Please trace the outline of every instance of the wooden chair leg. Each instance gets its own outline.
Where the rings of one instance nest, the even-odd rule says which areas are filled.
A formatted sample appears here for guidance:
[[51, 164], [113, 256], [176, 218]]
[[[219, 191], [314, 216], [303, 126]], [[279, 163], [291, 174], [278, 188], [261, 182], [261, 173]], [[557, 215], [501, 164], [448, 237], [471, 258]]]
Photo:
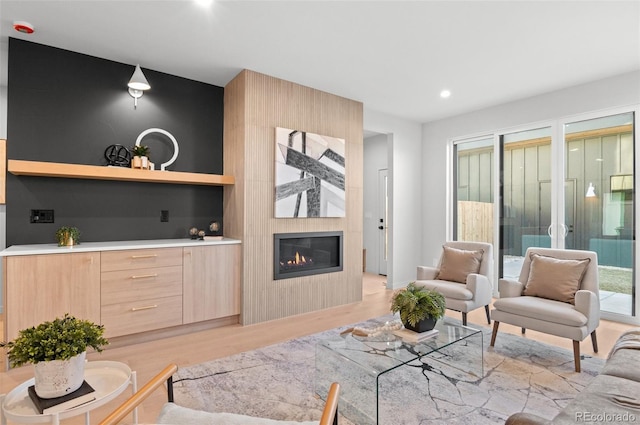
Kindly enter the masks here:
[[524, 334], [525, 334], [526, 328], [521, 328], [521, 333]]
[[491, 324], [490, 314], [489, 307], [487, 304], [485, 307], [485, 311], [488, 323], [489, 324]]
[[598, 351], [598, 347], [596, 335], [596, 331], [595, 330], [591, 333], [591, 337], [593, 349], [596, 354]]
[[495, 340], [497, 335], [499, 324], [499, 322], [498, 321], [494, 321], [494, 324], [491, 339], [490, 346], [493, 347], [495, 343]]
[[574, 355], [575, 369], [576, 373], [581, 371], [580, 350], [580, 342], [575, 340], [573, 340], [573, 347]]
[[463, 312], [462, 313], [462, 322], [463, 326], [466, 326], [467, 324], [467, 313]]

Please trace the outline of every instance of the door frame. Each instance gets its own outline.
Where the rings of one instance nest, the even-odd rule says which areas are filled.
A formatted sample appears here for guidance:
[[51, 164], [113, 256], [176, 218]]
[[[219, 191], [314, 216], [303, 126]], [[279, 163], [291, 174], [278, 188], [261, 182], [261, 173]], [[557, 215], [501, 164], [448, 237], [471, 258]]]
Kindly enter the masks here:
[[[387, 276], [388, 270], [389, 232], [389, 191], [388, 168], [378, 169], [378, 225], [378, 229], [383, 231], [378, 233], [378, 274], [380, 275]], [[384, 229], [379, 229], [381, 225]]]
[[[629, 105], [565, 116], [558, 119], [559, 137], [561, 148], [564, 149], [565, 139], [564, 129], [566, 124], [575, 122], [584, 121], [629, 113], [634, 113], [633, 131], [634, 159], [634, 195], [633, 199], [634, 221], [633, 228], [634, 238], [633, 249], [632, 300], [632, 310], [631, 315], [623, 314], [601, 310], [601, 318], [618, 322], [632, 324], [636, 325], [640, 323], [640, 285], [638, 281], [640, 262], [640, 253], [636, 245], [638, 225], [640, 218], [639, 204], [636, 199], [640, 192], [635, 190], [640, 182], [640, 177], [638, 176], [637, 165], [640, 164], [640, 150], [637, 146], [638, 140], [638, 131], [640, 123], [640, 104], [633, 104]], [[564, 175], [564, 167], [562, 171]]]

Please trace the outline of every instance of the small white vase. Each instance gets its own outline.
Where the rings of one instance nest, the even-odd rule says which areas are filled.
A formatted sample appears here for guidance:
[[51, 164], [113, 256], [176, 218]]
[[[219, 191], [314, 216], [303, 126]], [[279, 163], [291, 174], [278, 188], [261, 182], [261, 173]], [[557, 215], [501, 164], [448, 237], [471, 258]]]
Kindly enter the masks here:
[[55, 360], [38, 362], [34, 365], [35, 387], [35, 391], [38, 396], [42, 398], [56, 398], [72, 392], [76, 390], [82, 385], [84, 378], [84, 372], [86, 351], [66, 360]]

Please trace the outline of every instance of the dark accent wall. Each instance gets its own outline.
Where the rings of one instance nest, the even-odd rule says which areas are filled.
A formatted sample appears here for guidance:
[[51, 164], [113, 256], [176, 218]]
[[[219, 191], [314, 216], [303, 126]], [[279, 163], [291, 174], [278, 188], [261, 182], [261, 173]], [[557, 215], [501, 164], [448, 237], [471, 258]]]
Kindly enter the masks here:
[[[7, 159], [16, 159], [106, 166], [104, 151], [110, 144], [134, 145], [139, 134], [150, 127], [164, 129], [175, 137], [179, 145], [179, 157], [168, 170], [202, 173], [222, 174], [223, 88], [147, 69], [141, 64], [144, 73], [152, 88], [138, 100], [138, 108], [134, 109], [133, 98], [127, 93], [127, 85], [136, 64], [124, 64], [43, 45], [9, 38], [7, 134]], [[54, 233], [62, 225], [79, 227], [82, 241], [100, 241], [177, 238], [188, 237], [188, 229], [193, 226], [206, 230], [211, 219], [222, 222], [223, 191], [220, 187], [16, 176], [7, 174], [7, 245], [55, 242]], [[174, 147], [167, 137], [154, 132], [141, 141], [151, 149], [150, 160], [158, 165], [171, 157]], [[30, 209], [54, 209], [54, 224], [30, 224]], [[161, 210], [169, 210], [169, 222], [160, 222]]]

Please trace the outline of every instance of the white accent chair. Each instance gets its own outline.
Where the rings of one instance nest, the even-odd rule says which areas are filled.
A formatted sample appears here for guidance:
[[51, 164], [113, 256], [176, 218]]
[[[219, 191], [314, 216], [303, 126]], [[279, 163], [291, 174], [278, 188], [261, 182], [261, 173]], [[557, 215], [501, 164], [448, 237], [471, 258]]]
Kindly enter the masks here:
[[[493, 248], [491, 244], [482, 242], [456, 241], [447, 241], [443, 246], [443, 252], [437, 267], [418, 266], [416, 284], [439, 292], [444, 295], [447, 309], [461, 312], [463, 325], [467, 326], [467, 313], [481, 307], [485, 308], [488, 324], [492, 323], [489, 311], [489, 305], [492, 299], [493, 287], [492, 279], [493, 271]], [[474, 270], [465, 270], [459, 263], [447, 264], [447, 247], [468, 252], [481, 251], [480, 265]], [[456, 281], [439, 279], [443, 268], [449, 269], [454, 268], [460, 278]]]
[[158, 388], [166, 382], [168, 402], [164, 404], [156, 423], [158, 424], [187, 425], [338, 425], [338, 404], [340, 392], [340, 385], [334, 381], [329, 387], [324, 407], [319, 421], [303, 421], [305, 422], [282, 420], [275, 420], [222, 412], [208, 412], [191, 409], [174, 404], [173, 391], [173, 375], [177, 372], [178, 368], [176, 364], [170, 364], [125, 401], [100, 422], [99, 425], [117, 425], [130, 414]]
[[[598, 270], [597, 254], [591, 251], [542, 248], [529, 248], [526, 252], [521, 272], [518, 281], [507, 279], [499, 279], [499, 299], [494, 301], [491, 313], [494, 323], [490, 346], [494, 346], [500, 321], [521, 327], [523, 333], [529, 329], [573, 340], [575, 371], [580, 373], [580, 342], [590, 334], [594, 353], [598, 351], [596, 333], [600, 317]], [[567, 293], [568, 281], [575, 282], [574, 295], [567, 299], [563, 296]], [[576, 268], [576, 263], [589, 258], [588, 264], [580, 270]], [[542, 260], [534, 254], [542, 257], [546, 263], [531, 263]], [[537, 286], [537, 293], [532, 288], [534, 281]]]

